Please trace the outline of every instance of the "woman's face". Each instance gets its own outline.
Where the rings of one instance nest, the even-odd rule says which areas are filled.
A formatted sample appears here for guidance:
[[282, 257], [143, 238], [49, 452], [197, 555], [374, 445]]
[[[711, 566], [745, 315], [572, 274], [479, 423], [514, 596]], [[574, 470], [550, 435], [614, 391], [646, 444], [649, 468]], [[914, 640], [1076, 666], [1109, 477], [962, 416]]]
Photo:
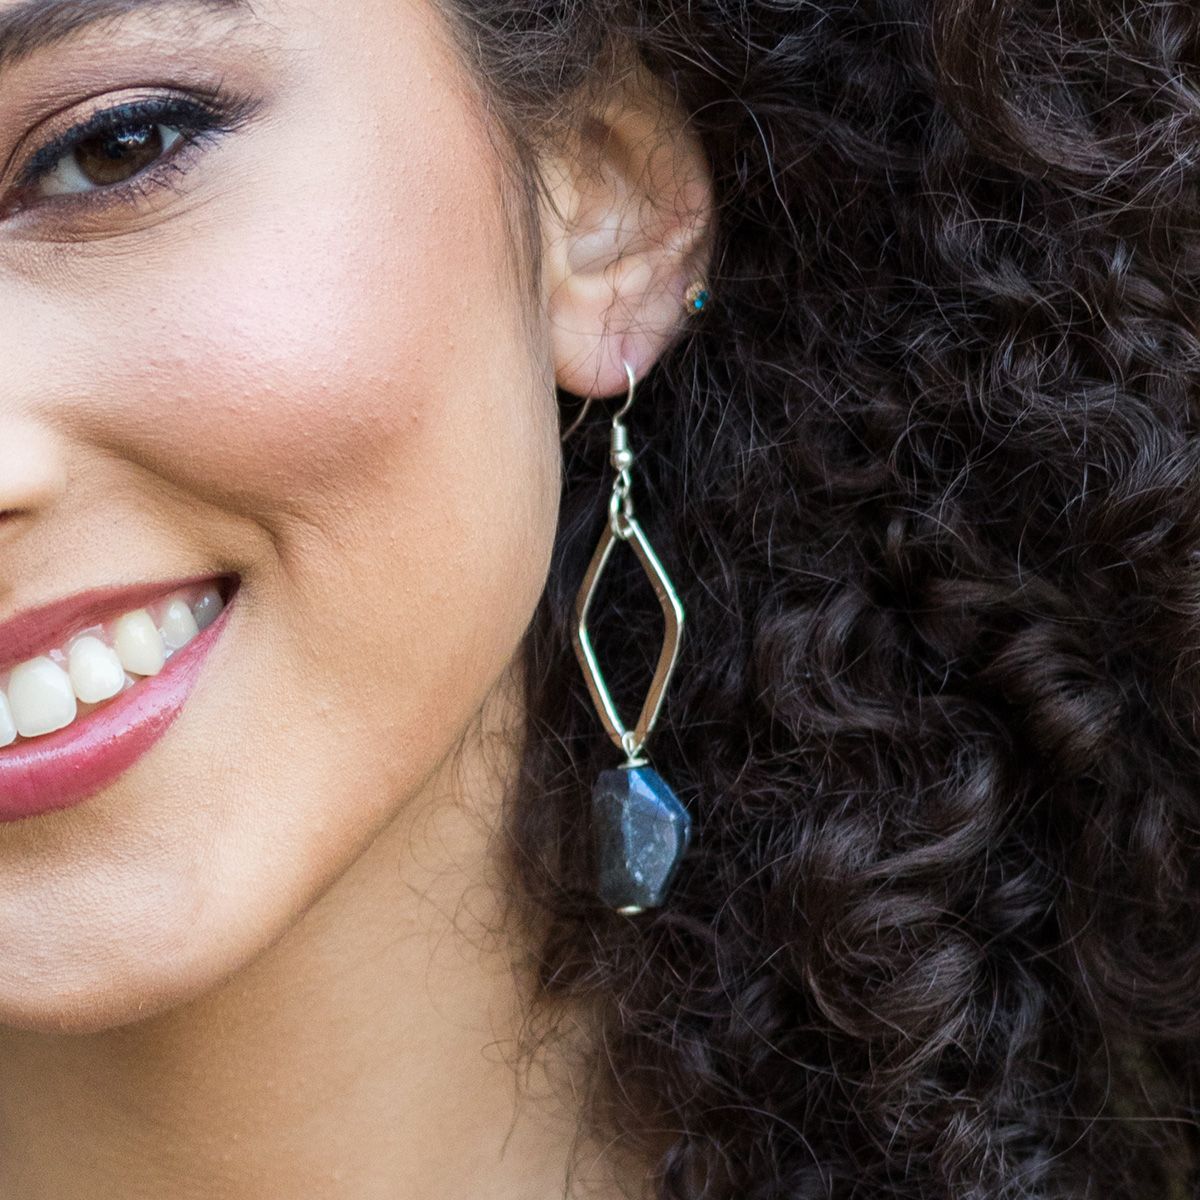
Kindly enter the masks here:
[[[357, 0], [353, 5], [209, 0], [59, 6], [54, 0], [0, 0], [0, 510], [0, 621], [89, 589], [237, 577], [240, 583], [184, 705], [161, 738], [86, 802], [0, 824], [0, 1023], [59, 1028], [118, 1023], [190, 995], [249, 960], [290, 924], [416, 796], [458, 744], [488, 697], [502, 687], [545, 580], [558, 503], [558, 427], [550, 364], [529, 325], [511, 263], [496, 157], [443, 28], [426, 0]], [[56, 140], [101, 111], [137, 104], [123, 131], [55, 151]], [[70, 671], [70, 639], [47, 631], [36, 655]], [[127, 603], [90, 621], [109, 642]], [[0, 628], [0, 688], [14, 664]], [[54, 15], [76, 23], [66, 39], [49, 38]], [[28, 758], [37, 734], [0, 751]], [[83, 26], [79, 15], [112, 8], [112, 18]]]

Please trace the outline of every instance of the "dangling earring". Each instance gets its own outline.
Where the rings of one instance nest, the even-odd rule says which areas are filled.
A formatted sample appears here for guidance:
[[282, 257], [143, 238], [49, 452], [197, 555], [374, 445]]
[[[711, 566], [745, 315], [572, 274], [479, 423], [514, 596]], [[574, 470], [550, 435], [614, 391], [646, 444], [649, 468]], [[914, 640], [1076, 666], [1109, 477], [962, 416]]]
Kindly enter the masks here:
[[[593, 703], [611, 739], [625, 754], [626, 762], [601, 772], [593, 785], [591, 811], [598, 871], [598, 895], [604, 903], [622, 915], [633, 915], [662, 904], [691, 838], [691, 816], [645, 756], [645, 745], [656, 720], [679, 654], [684, 618], [683, 606], [667, 574], [634, 517], [630, 492], [634, 457], [622, 419], [634, 401], [636, 378], [632, 366], [624, 364], [629, 381], [627, 401], [612, 418], [610, 461], [615, 473], [606, 525], [588, 567], [576, 600], [573, 642]], [[624, 727], [602, 675], [587, 630], [587, 617], [601, 575], [617, 542], [628, 542], [647, 574], [663, 609], [666, 626], [664, 640], [651, 684], [634, 729]]]

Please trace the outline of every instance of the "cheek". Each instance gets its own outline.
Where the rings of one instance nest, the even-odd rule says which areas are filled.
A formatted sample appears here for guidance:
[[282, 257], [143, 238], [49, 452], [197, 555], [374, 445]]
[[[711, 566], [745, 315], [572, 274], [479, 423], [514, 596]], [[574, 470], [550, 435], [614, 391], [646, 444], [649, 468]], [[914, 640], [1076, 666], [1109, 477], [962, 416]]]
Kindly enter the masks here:
[[[221, 506], [283, 515], [330, 491], [378, 484], [382, 472], [406, 456], [436, 454], [444, 471], [464, 462], [453, 446], [506, 404], [480, 405], [476, 398], [487, 353], [479, 332], [486, 329], [502, 378], [521, 368], [512, 335], [493, 314], [512, 308], [511, 298], [497, 294], [494, 256], [485, 241], [468, 235], [487, 221], [464, 226], [414, 188], [380, 235], [377, 214], [391, 196], [364, 194], [347, 208], [338, 194], [323, 194], [320, 178], [302, 189], [260, 194], [244, 213], [181, 239], [178, 253], [138, 277], [136, 290], [119, 304], [134, 316], [118, 339], [97, 337], [94, 344], [111, 346], [89, 442], [108, 440], [113, 450]], [[472, 290], [459, 281], [475, 278]]]
[[[507, 273], [506, 236], [496, 186], [474, 130], [462, 119], [440, 122], [434, 117], [389, 131], [339, 124], [339, 136], [314, 149], [312, 133], [288, 143], [286, 130], [254, 153], [275, 167], [232, 188], [231, 200], [191, 214], [118, 295], [105, 298], [132, 315], [119, 339], [91, 333], [92, 344], [107, 346], [102, 389], [76, 411], [79, 436], [215, 507], [250, 517], [268, 528], [285, 558], [315, 539], [348, 550], [368, 529], [448, 563], [457, 555], [485, 558], [506, 517], [556, 501], [554, 452], [545, 435], [555, 420], [544, 381], [536, 378]], [[372, 150], [390, 145], [395, 170], [378, 169]], [[316, 123], [299, 114], [287, 128], [310, 131]]]

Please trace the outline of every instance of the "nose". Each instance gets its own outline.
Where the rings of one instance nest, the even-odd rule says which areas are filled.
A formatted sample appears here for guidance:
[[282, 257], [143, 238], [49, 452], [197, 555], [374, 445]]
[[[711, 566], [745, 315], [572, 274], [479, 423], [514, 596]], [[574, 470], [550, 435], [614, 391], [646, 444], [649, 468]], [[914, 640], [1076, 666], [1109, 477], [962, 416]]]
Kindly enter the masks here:
[[2, 414], [0, 418], [0, 548], [6, 546], [38, 524], [65, 491], [67, 480], [65, 455], [54, 434], [29, 418]]

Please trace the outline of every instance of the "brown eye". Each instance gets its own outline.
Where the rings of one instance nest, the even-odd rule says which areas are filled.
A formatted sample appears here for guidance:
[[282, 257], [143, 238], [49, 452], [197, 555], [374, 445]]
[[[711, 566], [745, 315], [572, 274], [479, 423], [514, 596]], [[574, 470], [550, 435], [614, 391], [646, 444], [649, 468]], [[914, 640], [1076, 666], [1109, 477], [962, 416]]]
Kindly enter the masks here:
[[[262, 106], [261, 98], [223, 93], [204, 97], [176, 94], [143, 97], [99, 111], [31, 152], [7, 197], [0, 195], [0, 219], [41, 207], [42, 202], [64, 198], [96, 212], [114, 203], [134, 207], [162, 189], [180, 192], [174, 181], [190, 172], [199, 154], [243, 126]], [[57, 207], [59, 213], [84, 211], [67, 207]]]
[[140, 174], [173, 149], [185, 136], [179, 129], [165, 124], [130, 121], [123, 125], [99, 132], [76, 142], [73, 148], [65, 152], [41, 177], [31, 190], [39, 197], [84, 193], [127, 182]]
[[85, 180], [96, 186], [105, 186], [125, 182], [160, 158], [166, 148], [160, 125], [148, 125], [140, 127], [107, 132], [82, 141], [75, 149], [73, 155], [78, 170]]

